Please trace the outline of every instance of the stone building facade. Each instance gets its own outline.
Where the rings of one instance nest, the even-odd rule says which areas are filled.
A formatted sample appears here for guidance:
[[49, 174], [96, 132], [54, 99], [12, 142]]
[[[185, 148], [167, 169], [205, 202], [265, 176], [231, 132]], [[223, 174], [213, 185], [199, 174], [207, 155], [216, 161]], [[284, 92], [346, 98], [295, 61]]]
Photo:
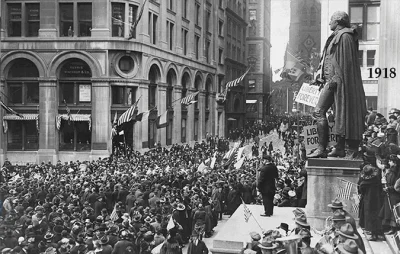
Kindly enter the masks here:
[[[23, 116], [8, 115], [3, 109], [0, 114], [3, 126], [0, 136], [0, 164], [6, 159], [16, 163], [51, 161], [90, 160], [108, 156], [111, 152], [111, 127], [116, 111], [118, 117], [139, 99], [139, 113], [152, 109], [147, 121], [133, 123], [125, 129], [125, 142], [139, 150], [153, 147], [156, 142], [166, 145], [199, 141], [205, 138], [206, 133], [224, 135], [225, 117], [224, 107], [216, 104], [216, 94], [224, 80], [224, 54], [225, 40], [221, 34], [227, 14], [224, 1], [198, 0], [148, 0], [144, 6], [143, 14], [135, 30], [129, 29], [139, 14], [143, 0], [39, 0], [35, 1], [21, 0], [2, 0], [1, 5], [1, 98], [5, 103]], [[194, 105], [182, 106], [179, 101], [181, 97], [200, 90]], [[169, 126], [161, 129], [156, 128], [157, 116], [168, 110]], [[245, 17], [240, 17], [242, 26], [241, 43], [245, 44]], [[242, 9], [246, 6], [243, 0]]]

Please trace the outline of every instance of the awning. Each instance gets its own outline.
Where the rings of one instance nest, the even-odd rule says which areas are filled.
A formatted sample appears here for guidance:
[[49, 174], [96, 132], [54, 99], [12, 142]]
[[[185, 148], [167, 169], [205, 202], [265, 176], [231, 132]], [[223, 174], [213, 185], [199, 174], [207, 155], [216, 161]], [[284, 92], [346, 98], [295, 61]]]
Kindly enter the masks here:
[[253, 104], [257, 102], [257, 100], [246, 100], [246, 104]]
[[68, 121], [68, 120], [72, 121], [76, 121], [80, 122], [83, 121], [87, 121], [89, 126], [89, 131], [91, 128], [91, 115], [89, 114], [69, 114], [71, 115], [65, 114], [58, 114], [56, 118], [56, 126], [58, 130], [60, 130], [61, 124], [61, 120], [63, 120]]
[[29, 120], [36, 121], [36, 127], [38, 131], [39, 129], [39, 115], [37, 114], [19, 114], [24, 117], [22, 117], [12, 114], [8, 114], [3, 116], [3, 129], [4, 133], [7, 133], [8, 129], [8, 125], [7, 121], [11, 120], [14, 121], [14, 120], [19, 121], [25, 121]]

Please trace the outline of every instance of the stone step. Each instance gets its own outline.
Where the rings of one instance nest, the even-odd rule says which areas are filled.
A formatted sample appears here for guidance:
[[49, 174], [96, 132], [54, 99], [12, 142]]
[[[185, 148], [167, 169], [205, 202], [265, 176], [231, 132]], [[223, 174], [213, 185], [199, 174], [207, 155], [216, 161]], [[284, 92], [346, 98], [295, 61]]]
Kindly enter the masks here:
[[393, 235], [385, 235], [386, 241], [393, 254], [399, 254], [400, 252], [395, 242], [394, 237]]
[[393, 252], [393, 250], [390, 246], [387, 241], [368, 241], [367, 239], [369, 236], [363, 233], [361, 229], [358, 229], [365, 245], [366, 250], [366, 254], [400, 254], [397, 252]]

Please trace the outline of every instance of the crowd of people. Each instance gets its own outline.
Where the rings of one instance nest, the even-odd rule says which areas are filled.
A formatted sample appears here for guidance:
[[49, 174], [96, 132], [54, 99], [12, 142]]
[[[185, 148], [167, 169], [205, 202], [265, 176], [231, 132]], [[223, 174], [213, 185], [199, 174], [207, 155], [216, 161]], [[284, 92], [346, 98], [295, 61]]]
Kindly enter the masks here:
[[[230, 147], [224, 138], [208, 137], [205, 142], [197, 143], [192, 147], [188, 145], [174, 145], [168, 149], [159, 145], [143, 154], [129, 149], [117, 152], [112, 157], [90, 161], [73, 161], [53, 164], [45, 162], [23, 166], [13, 166], [8, 163], [1, 169], [0, 188], [1, 213], [0, 222], [0, 249], [2, 253], [55, 254], [79, 254], [99, 252], [113, 254], [136, 253], [181, 253], [183, 246], [188, 245], [189, 253], [207, 253], [207, 247], [201, 239], [212, 236], [215, 227], [223, 214], [232, 215], [243, 202], [247, 204], [262, 204], [262, 198], [257, 191], [256, 180], [256, 171], [263, 161], [260, 156], [249, 157], [240, 168], [235, 168], [234, 163], [228, 163], [222, 158]], [[274, 202], [287, 206], [294, 203], [292, 194], [287, 195], [289, 191], [295, 191], [299, 200], [304, 184], [297, 180], [300, 176], [301, 169], [293, 166], [292, 159], [284, 157], [280, 152], [269, 151], [276, 156], [276, 162], [282, 167], [279, 173], [281, 179]], [[216, 160], [214, 168], [210, 171], [210, 160], [215, 154]], [[207, 165], [200, 171], [199, 164]]]

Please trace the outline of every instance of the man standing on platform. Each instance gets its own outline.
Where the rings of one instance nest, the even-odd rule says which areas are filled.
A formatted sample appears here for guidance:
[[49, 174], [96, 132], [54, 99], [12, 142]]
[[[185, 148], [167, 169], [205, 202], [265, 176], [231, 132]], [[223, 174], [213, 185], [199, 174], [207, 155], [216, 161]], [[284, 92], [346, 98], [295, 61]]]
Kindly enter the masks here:
[[[358, 54], [358, 40], [356, 30], [350, 28], [350, 23], [348, 14], [342, 11], [337, 11], [332, 16], [329, 24], [330, 28], [333, 32], [328, 38], [323, 51], [317, 71], [315, 80], [311, 83], [320, 87], [321, 93], [317, 104], [314, 111], [313, 116], [316, 119], [319, 142], [318, 147], [308, 158], [335, 157], [345, 157], [345, 142], [349, 146], [348, 156], [355, 157], [358, 152], [358, 146], [362, 138], [365, 116], [367, 112]], [[329, 128], [326, 113], [331, 106], [334, 106], [335, 116], [335, 125], [332, 132], [336, 134], [337, 144], [333, 150], [327, 155], [325, 151], [328, 143]]]
[[264, 208], [264, 214], [261, 214], [261, 216], [267, 216], [269, 217], [273, 215], [273, 201], [276, 189], [275, 184], [275, 179], [279, 177], [277, 168], [273, 162], [272, 157], [268, 155], [263, 156], [264, 162], [263, 160], [264, 165], [259, 169], [259, 176], [258, 180], [257, 187], [262, 196]]

